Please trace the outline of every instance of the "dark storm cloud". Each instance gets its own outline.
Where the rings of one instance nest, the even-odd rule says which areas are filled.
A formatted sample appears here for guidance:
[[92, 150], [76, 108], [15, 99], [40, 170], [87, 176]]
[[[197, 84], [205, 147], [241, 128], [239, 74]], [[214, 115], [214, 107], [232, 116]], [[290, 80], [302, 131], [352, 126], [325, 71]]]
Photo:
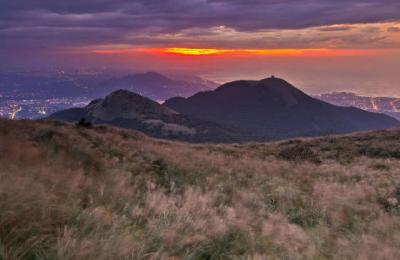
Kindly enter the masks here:
[[[66, 45], [118, 43], [134, 43], [129, 39], [140, 38], [150, 38], [158, 33], [176, 33], [182, 30], [192, 28], [208, 28], [216, 26], [225, 26], [240, 31], [254, 31], [270, 29], [297, 29], [323, 25], [363, 23], [400, 20], [400, 0], [394, 0], [283, 0], [152, 0], [71, 0], [67, 1], [49, 0], [0, 0], [0, 35], [4, 40], [0, 44], [4, 46], [15, 41], [31, 43], [35, 41], [45, 44], [62, 44]], [[347, 26], [326, 29], [329, 30], [347, 30]]]

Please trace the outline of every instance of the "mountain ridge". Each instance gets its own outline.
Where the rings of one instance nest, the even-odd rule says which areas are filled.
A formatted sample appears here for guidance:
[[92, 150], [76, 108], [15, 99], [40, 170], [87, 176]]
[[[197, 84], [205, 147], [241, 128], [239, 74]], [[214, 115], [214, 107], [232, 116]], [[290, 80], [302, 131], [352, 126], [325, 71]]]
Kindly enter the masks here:
[[188, 116], [238, 128], [247, 131], [252, 135], [256, 137], [264, 136], [272, 139], [299, 136], [312, 136], [324, 134], [337, 134], [376, 129], [395, 127], [399, 126], [399, 122], [391, 117], [367, 112], [353, 108], [338, 107], [321, 101], [309, 96], [286, 81], [275, 77], [271, 77], [256, 81], [235, 81], [227, 83], [212, 91], [198, 93], [188, 98], [174, 98], [167, 100], [164, 104], [172, 109]]
[[258, 81], [254, 80], [243, 80], [226, 83], [213, 91], [204, 91], [187, 98], [181, 97], [172, 98], [161, 104], [141, 95], [125, 90], [116, 90], [104, 98], [95, 100], [84, 108], [61, 111], [50, 116], [49, 119], [71, 121], [76, 122], [83, 118], [95, 124], [107, 124], [127, 128], [136, 129], [154, 137], [196, 142], [232, 142], [265, 141], [294, 137], [339, 134], [396, 127], [400, 127], [400, 122], [386, 115], [372, 113], [350, 107], [338, 107], [313, 98], [281, 78], [270, 77]]
[[59, 120], [73, 122], [77, 122], [81, 120], [95, 124], [108, 124], [125, 128], [134, 129], [141, 131], [150, 136], [181, 140], [194, 142], [207, 141], [218, 141], [223, 142], [230, 139], [235, 139], [236, 132], [230, 128], [224, 127], [212, 122], [190, 118], [180, 114], [172, 109], [140, 95], [126, 90], [117, 90], [108, 95], [104, 98], [94, 100], [84, 108], [76, 108], [60, 111], [53, 114], [46, 119], [51, 120]]

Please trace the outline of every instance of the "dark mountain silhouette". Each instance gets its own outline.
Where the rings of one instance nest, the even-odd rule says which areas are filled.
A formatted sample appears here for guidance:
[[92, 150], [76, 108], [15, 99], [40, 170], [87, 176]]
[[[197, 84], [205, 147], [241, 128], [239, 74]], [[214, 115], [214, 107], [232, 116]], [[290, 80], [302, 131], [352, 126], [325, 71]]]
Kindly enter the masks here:
[[159, 137], [196, 142], [207, 141], [214, 141], [223, 142], [233, 140], [239, 138], [234, 130], [222, 127], [217, 124], [190, 118], [180, 114], [169, 108], [147, 98], [132, 92], [124, 90], [117, 90], [104, 98], [95, 100], [83, 108], [75, 108], [62, 111], [53, 114], [47, 119], [56, 120], [60, 120], [72, 122], [85, 122], [85, 125], [96, 124], [108, 124], [125, 128], [135, 129], [154, 137]]
[[175, 80], [155, 72], [149, 72], [141, 74], [136, 74], [110, 79], [102, 83], [99, 89], [102, 97], [113, 91], [120, 89], [128, 90], [157, 101], [162, 101], [175, 96], [179, 96], [188, 97], [200, 91], [213, 89], [218, 86], [213, 82], [196, 77], [184, 78], [181, 80]]
[[398, 121], [386, 115], [373, 113], [350, 107], [338, 107], [310, 97], [284, 80], [272, 77], [257, 81], [236, 81], [225, 84], [213, 91], [201, 92], [187, 98], [178, 97], [167, 100], [164, 104], [172, 109], [190, 117], [210, 121], [227, 126], [236, 127], [245, 132], [254, 139], [277, 139], [296, 136], [312, 136], [328, 134], [335, 134], [377, 129], [396, 127], [400, 126]]
[[368, 130], [396, 127], [400, 126], [400, 122], [386, 115], [368, 112], [352, 107], [338, 107], [313, 98], [294, 87], [284, 80], [272, 77], [258, 81], [237, 81], [225, 84], [213, 91], [200, 92], [188, 98], [178, 97], [167, 100], [163, 105], [137, 94], [124, 90], [115, 91], [103, 99], [94, 100], [87, 107], [65, 110], [54, 114], [48, 118], [76, 122], [84, 122], [79, 125], [102, 124], [107, 124], [139, 130], [151, 136], [197, 142], [210, 141], [214, 142], [257, 141], [279, 139], [297, 136], [312, 136], [330, 134], [337, 134]]

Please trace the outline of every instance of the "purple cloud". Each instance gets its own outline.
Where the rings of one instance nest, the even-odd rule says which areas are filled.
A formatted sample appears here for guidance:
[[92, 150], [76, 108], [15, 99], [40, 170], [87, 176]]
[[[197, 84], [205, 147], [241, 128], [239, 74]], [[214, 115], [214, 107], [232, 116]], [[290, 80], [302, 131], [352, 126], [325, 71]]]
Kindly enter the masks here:
[[[174, 34], [186, 29], [197, 28], [208, 28], [218, 26], [225, 26], [243, 32], [255, 32], [259, 30], [278, 29], [298, 29], [318, 26], [340, 24], [369, 23], [400, 20], [400, 1], [394, 0], [275, 0], [155, 0], [73, 0], [65, 1], [43, 0], [20, 0], [6, 1], [2, 0], [0, 11], [0, 37], [4, 39], [0, 43], [1, 47], [36, 44], [45, 46], [54, 44], [71, 46], [78, 46], [84, 44], [133, 43], [131, 39], [151, 39], [152, 34]], [[327, 31], [348, 30], [347, 26], [332, 28], [326, 28]], [[157, 42], [161, 39], [153, 39]]]

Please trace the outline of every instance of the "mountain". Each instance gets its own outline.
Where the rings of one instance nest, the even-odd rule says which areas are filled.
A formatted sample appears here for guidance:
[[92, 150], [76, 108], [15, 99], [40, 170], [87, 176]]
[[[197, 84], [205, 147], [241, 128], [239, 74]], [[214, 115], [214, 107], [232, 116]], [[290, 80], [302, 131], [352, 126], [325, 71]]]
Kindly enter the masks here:
[[214, 89], [217, 85], [210, 81], [202, 79], [198, 77], [192, 76], [181, 77], [179, 80], [170, 78], [155, 72], [148, 72], [146, 73], [129, 75], [122, 77], [115, 77], [104, 82], [103, 82], [98, 90], [100, 95], [103, 96], [115, 90], [122, 89], [128, 90], [157, 101], [162, 101], [175, 96], [181, 96], [186, 97], [194, 94], [200, 91]]
[[334, 92], [314, 96], [316, 98], [329, 103], [340, 106], [351, 106], [355, 107], [372, 112], [384, 113], [395, 118], [400, 120], [400, 98], [392, 97], [376, 97], [360, 96], [353, 93], [343, 92]]
[[272, 77], [257, 81], [236, 81], [225, 84], [213, 91], [200, 92], [188, 98], [178, 97], [167, 100], [164, 104], [174, 110], [191, 117], [214, 122], [226, 126], [237, 127], [256, 140], [261, 139], [276, 139], [297, 136], [313, 136], [325, 134], [335, 134], [377, 129], [396, 127], [400, 126], [398, 121], [386, 115], [367, 112], [356, 108], [335, 106], [313, 98], [309, 96], [282, 79]]
[[47, 119], [56, 120], [60, 120], [72, 122], [77, 122], [83, 118], [88, 122], [96, 124], [108, 124], [125, 128], [135, 129], [143, 132], [151, 136], [197, 142], [198, 141], [218, 141], [223, 142], [227, 140], [231, 140], [235, 138], [236, 133], [228, 128], [224, 128], [215, 123], [207, 122], [203, 120], [192, 119], [180, 114], [169, 108], [147, 98], [132, 92], [125, 90], [117, 90], [107, 96], [103, 99], [97, 99], [93, 101], [84, 108], [74, 108], [54, 113]]

